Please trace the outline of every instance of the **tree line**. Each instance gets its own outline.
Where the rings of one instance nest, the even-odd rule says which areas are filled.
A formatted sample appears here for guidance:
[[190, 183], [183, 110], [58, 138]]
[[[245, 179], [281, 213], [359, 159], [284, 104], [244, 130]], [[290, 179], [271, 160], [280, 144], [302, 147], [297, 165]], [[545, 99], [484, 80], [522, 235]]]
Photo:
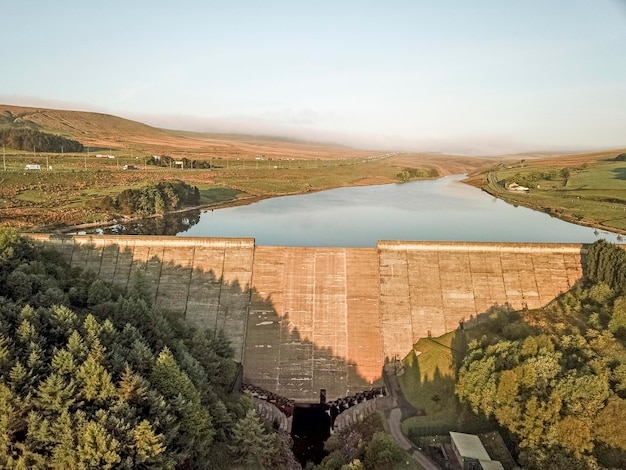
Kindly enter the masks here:
[[177, 161], [182, 162], [182, 167], [186, 169], [211, 169], [212, 167], [211, 162], [204, 160], [193, 160], [186, 157], [176, 159], [170, 156], [164, 155], [159, 156], [153, 156], [147, 159], [146, 162], [149, 165], [157, 166], [162, 167], [170, 167], [175, 166]]
[[44, 132], [29, 128], [17, 128], [11, 127], [0, 129], [0, 141], [3, 146], [13, 149], [31, 151], [35, 149], [42, 152], [53, 152], [57, 153], [66, 152], [81, 152], [85, 149], [80, 142], [54, 134]]
[[404, 168], [403, 170], [396, 174], [396, 178], [397, 178], [402, 182], [407, 182], [412, 179], [417, 178], [435, 178], [439, 177], [439, 173], [437, 169], [433, 168], [429, 170], [425, 170], [416, 168]]
[[509, 432], [517, 446], [520, 463], [528, 469], [563, 468], [593, 469], [606, 468], [626, 468], [626, 435], [623, 431], [623, 424], [626, 420], [626, 257], [623, 249], [601, 240], [588, 247], [584, 280], [544, 308], [533, 311], [516, 312], [505, 307], [494, 309], [482, 331], [483, 336], [472, 340], [459, 372], [456, 393], [475, 413], [496, 421]]
[[126, 215], [145, 217], [153, 215], [160, 215], [189, 206], [196, 206], [200, 204], [200, 195], [198, 187], [177, 180], [154, 183], [149, 183], [140, 188], [134, 188], [123, 190], [117, 197], [108, 196], [95, 202], [98, 208], [111, 212], [116, 212]]
[[68, 267], [58, 253], [34, 245], [14, 232], [0, 231], [0, 468], [84, 468], [165, 468], [176, 469], [231, 468], [241, 463], [260, 468], [288, 468], [289, 452], [287, 442], [260, 421], [246, 396], [231, 391], [237, 370], [229, 343], [220, 331], [194, 330], [179, 317], [153, 308], [146, 279], [137, 271], [128, 289], [124, 290], [100, 280], [91, 273]]

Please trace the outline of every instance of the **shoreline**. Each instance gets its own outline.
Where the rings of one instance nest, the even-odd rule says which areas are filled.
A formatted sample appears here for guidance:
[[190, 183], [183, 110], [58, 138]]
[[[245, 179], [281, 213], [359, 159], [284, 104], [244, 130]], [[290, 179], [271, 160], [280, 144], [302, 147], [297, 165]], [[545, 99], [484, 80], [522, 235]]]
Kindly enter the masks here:
[[527, 201], [506, 198], [506, 193], [503, 194], [490, 188], [489, 184], [484, 184], [484, 182], [473, 179], [480, 175], [470, 176], [461, 182], [477, 188], [506, 203], [512, 205], [517, 205], [539, 212], [545, 213], [552, 217], [572, 224], [604, 231], [618, 235], [626, 235], [626, 230], [591, 222], [587, 220], [574, 217], [567, 214], [556, 214], [551, 208], [537, 205]]
[[[124, 218], [112, 219], [108, 221], [53, 228], [41, 228], [30, 232], [39, 233], [51, 232], [62, 234], [70, 234], [100, 227], [105, 228], [117, 225], [131, 224], [145, 220], [150, 220], [162, 218], [177, 214], [183, 214], [195, 211], [205, 212], [210, 210], [249, 205], [267, 199], [286, 196], [299, 195], [324, 191], [337, 188], [324, 188], [326, 189], [301, 191], [286, 194], [266, 195], [255, 195], [243, 197], [234, 200], [210, 203], [211, 204], [188, 207], [162, 214], [146, 217]], [[618, 241], [621, 241], [620, 236], [626, 235], [626, 232], [616, 228], [583, 220], [579, 220], [566, 214], [557, 214], [548, 208], [523, 201], [511, 199], [483, 184], [478, 175], [459, 174], [459, 181], [463, 183], [481, 190], [490, 195], [512, 206], [521, 206], [537, 212], [541, 212], [562, 221], [583, 227], [591, 228], [617, 236]]]
[[[308, 194], [346, 187], [378, 186], [384, 184], [403, 184], [396, 181], [392, 180], [376, 184], [357, 184], [342, 186], [336, 186], [319, 189], [315, 189], [307, 188], [306, 190], [272, 195], [252, 195], [235, 199], [230, 201], [218, 202], [212, 204], [188, 207], [169, 212], [162, 214], [156, 214], [145, 217], [133, 217], [118, 219], [112, 219], [108, 221], [80, 224], [68, 226], [48, 226], [38, 227], [24, 231], [27, 233], [45, 233], [52, 232], [62, 234], [80, 230], [134, 222], [149, 219], [162, 218], [174, 214], [180, 214], [197, 210], [221, 209], [252, 204], [267, 199], [289, 196], [294, 196]], [[429, 180], [427, 179], [416, 179], [411, 181]]]

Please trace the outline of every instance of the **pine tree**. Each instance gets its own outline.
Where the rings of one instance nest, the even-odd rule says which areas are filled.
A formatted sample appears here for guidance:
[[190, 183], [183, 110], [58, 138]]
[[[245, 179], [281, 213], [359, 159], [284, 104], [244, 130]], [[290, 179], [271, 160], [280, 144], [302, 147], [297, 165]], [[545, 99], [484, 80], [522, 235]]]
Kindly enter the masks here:
[[67, 342], [67, 349], [72, 355], [76, 361], [81, 362], [85, 360], [88, 353], [88, 349], [82, 337], [78, 331], [74, 330], [70, 335]]
[[51, 319], [53, 324], [59, 331], [65, 335], [69, 336], [73, 330], [77, 327], [79, 323], [77, 315], [72, 310], [65, 306], [61, 305], [57, 305], [52, 308], [52, 314]]
[[134, 428], [133, 433], [135, 444], [136, 457], [135, 458], [135, 464], [152, 463], [157, 461], [157, 456], [161, 455], [166, 450], [163, 441], [163, 435], [154, 433], [154, 430], [149, 421], [143, 420]]
[[8, 461], [12, 454], [13, 440], [13, 436], [17, 418], [15, 408], [13, 404], [13, 396], [10, 389], [0, 382], [0, 467], [6, 466]]
[[12, 348], [11, 342], [2, 334], [0, 334], [0, 375], [3, 375], [10, 370], [10, 367], [12, 356], [11, 352]]
[[40, 455], [41, 456], [47, 456], [53, 442], [50, 421], [37, 412], [32, 411], [28, 414], [27, 421], [27, 437], [25, 446], [31, 453]]
[[67, 410], [63, 410], [59, 416], [52, 425], [52, 433], [55, 444], [52, 453], [50, 464], [51, 468], [60, 470], [65, 469], [72, 470], [78, 468], [78, 457], [76, 449], [76, 422]]
[[119, 443], [116, 439], [112, 438], [106, 429], [99, 423], [92, 421], [87, 421], [79, 433], [77, 454], [79, 462], [79, 466], [87, 468], [100, 469], [109, 469], [122, 460], [117, 451]]
[[88, 314], [83, 323], [83, 328], [85, 332], [84, 336], [87, 347], [91, 347], [95, 341], [100, 339], [100, 335], [102, 330], [102, 327], [97, 320], [92, 314]]
[[79, 382], [81, 395], [86, 399], [91, 401], [96, 400], [105, 400], [110, 397], [113, 397], [115, 393], [115, 388], [112, 382], [112, 378], [110, 374], [97, 358], [97, 354], [90, 354], [86, 361], [78, 368], [77, 377]]
[[55, 373], [53, 373], [40, 383], [36, 393], [36, 401], [39, 408], [46, 414], [59, 414], [64, 410], [66, 410], [76, 402], [76, 386], [71, 378], [68, 383], [63, 377]]
[[129, 403], [136, 404], [143, 402], [145, 400], [149, 384], [144, 378], [134, 373], [127, 363], [125, 369], [120, 379], [117, 391], [117, 395], [120, 399]]
[[77, 367], [74, 357], [70, 351], [66, 349], [60, 349], [55, 352], [51, 362], [52, 367], [52, 371], [57, 373], [62, 376], [68, 376], [72, 375], [75, 371]]
[[210, 415], [201, 403], [200, 394], [185, 372], [181, 370], [169, 349], [164, 348], [157, 359], [150, 378], [154, 388], [167, 399], [176, 413], [181, 417], [180, 428], [182, 435], [178, 436], [175, 446], [185, 453], [193, 453], [196, 457], [208, 451], [215, 434]]
[[30, 378], [27, 370], [20, 361], [17, 361], [11, 370], [9, 374], [10, 382], [13, 391], [21, 391], [27, 384]]
[[232, 443], [229, 447], [236, 461], [247, 464], [253, 464], [262, 465], [271, 456], [274, 451], [274, 440], [273, 436], [267, 433], [263, 425], [259, 420], [255, 410], [251, 408], [246, 414], [246, 416], [242, 418], [233, 426], [232, 433]]
[[140, 338], [133, 342], [129, 355], [129, 360], [134, 369], [141, 373], [145, 373], [151, 370], [155, 363], [155, 357], [151, 348], [143, 338]]

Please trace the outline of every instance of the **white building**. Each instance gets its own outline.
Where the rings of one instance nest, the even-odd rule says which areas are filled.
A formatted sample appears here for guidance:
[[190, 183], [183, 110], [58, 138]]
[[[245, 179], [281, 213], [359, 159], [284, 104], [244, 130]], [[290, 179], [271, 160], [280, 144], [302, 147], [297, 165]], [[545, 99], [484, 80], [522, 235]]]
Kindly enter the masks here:
[[454, 432], [450, 432], [452, 447], [459, 462], [463, 470], [505, 470], [500, 462], [491, 460], [491, 458], [477, 435], [460, 433]]

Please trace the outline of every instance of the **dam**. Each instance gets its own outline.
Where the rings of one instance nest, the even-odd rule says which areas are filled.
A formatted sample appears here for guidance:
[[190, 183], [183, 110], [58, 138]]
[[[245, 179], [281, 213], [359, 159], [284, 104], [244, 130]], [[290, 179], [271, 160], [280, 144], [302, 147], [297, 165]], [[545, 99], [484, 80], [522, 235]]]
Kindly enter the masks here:
[[570, 244], [392, 241], [379, 241], [376, 248], [287, 247], [256, 246], [253, 238], [203, 238], [183, 237], [31, 234], [33, 240], [60, 251], [71, 266], [91, 270], [101, 279], [125, 287], [136, 269], [141, 271], [149, 283], [154, 304], [159, 309], [184, 313], [187, 322], [196, 327], [224, 331], [231, 341], [236, 360], [243, 364], [244, 381], [298, 402], [316, 402], [321, 388], [326, 389], [329, 401], [381, 385], [383, 364], [406, 356], [420, 337], [437, 336], [475, 322], [491, 307], [505, 304], [514, 309], [541, 307], [572, 287], [583, 275], [584, 245]]

